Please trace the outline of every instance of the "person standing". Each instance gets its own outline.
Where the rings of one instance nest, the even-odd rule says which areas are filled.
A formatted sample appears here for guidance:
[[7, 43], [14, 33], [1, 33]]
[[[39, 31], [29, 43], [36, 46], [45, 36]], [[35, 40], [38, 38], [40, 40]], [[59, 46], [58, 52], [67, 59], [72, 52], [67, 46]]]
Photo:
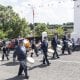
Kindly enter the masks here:
[[41, 44], [41, 48], [43, 52], [44, 57], [43, 55], [43, 64], [45, 64], [45, 61], [49, 67], [50, 64], [49, 61], [47, 57], [48, 49], [48, 43], [46, 39], [46, 37], [45, 37]]
[[51, 45], [54, 51], [52, 59], [53, 58], [54, 60], [55, 57], [59, 58], [59, 56], [57, 52], [57, 50], [58, 38], [57, 34], [55, 33], [53, 38], [51, 42]]
[[16, 48], [13, 55], [13, 60], [15, 61], [16, 56], [17, 56], [20, 63], [19, 72], [18, 71], [18, 76], [22, 75], [23, 70], [25, 74], [25, 78], [28, 79], [29, 77], [27, 71], [27, 66], [26, 53], [26, 49], [24, 45], [23, 47], [23, 43], [24, 42], [20, 41], [18, 46]]
[[68, 40], [67, 35], [64, 35], [62, 39], [63, 45], [62, 50], [62, 54], [64, 54], [64, 51], [67, 50], [69, 55], [70, 53], [71, 55], [70, 49], [68, 44]]

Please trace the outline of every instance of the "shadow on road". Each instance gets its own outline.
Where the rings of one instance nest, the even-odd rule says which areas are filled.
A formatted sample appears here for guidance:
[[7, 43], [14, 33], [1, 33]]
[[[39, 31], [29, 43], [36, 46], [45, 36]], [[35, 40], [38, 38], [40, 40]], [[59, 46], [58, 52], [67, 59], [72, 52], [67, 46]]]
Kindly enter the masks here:
[[32, 66], [34, 67], [29, 67], [28, 71], [29, 70], [32, 70], [36, 68], [43, 68], [47, 67], [46, 63], [45, 65], [41, 64], [40, 65]]
[[19, 62], [9, 62], [1, 65], [11, 66], [15, 66], [19, 64]]
[[24, 80], [26, 78], [23, 76], [19, 76], [21, 77], [16, 76], [15, 77], [7, 79], [5, 80]]
[[68, 55], [68, 53], [66, 54], [59, 54], [59, 56], [64, 56]]

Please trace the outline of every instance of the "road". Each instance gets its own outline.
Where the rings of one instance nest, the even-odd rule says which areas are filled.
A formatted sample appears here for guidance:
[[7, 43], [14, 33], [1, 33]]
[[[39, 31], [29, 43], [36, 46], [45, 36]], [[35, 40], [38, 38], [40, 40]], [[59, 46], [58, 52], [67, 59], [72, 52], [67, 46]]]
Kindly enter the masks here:
[[[52, 55], [53, 54], [49, 53], [49, 57], [48, 58], [51, 64], [50, 66], [42, 65], [42, 59], [43, 55], [42, 57], [41, 53], [39, 57], [36, 57], [34, 54], [35, 63], [33, 64], [28, 63], [28, 73], [30, 77], [29, 80], [80, 80], [80, 52], [78, 51], [79, 52], [74, 52], [70, 55], [61, 55], [60, 51], [59, 53], [60, 57], [59, 59], [54, 59], [56, 60], [51, 59]], [[17, 76], [19, 65], [17, 61], [15, 64], [12, 62], [12, 53], [10, 53], [10, 60], [8, 61], [5, 59], [4, 61], [0, 61], [0, 80], [27, 80], [25, 79], [24, 79], [24, 75], [23, 75], [19, 77], [17, 77]], [[0, 51], [0, 57], [1, 55], [2, 51], [1, 53]]]

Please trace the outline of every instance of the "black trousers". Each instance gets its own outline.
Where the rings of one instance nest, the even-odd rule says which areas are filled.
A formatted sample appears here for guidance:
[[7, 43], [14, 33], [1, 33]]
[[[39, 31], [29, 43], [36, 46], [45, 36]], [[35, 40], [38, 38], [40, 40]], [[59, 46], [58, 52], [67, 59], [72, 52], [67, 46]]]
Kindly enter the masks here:
[[74, 43], [72, 46], [72, 51], [75, 51], [76, 49], [76, 47]]
[[26, 78], [28, 76], [27, 71], [27, 67], [25, 63], [20, 62], [20, 65], [18, 75], [21, 75], [24, 70], [25, 76]]
[[65, 44], [62, 48], [62, 54], [64, 54], [64, 51], [67, 50], [69, 55], [70, 53], [71, 55], [70, 48], [66, 45]]
[[33, 49], [32, 50], [31, 57], [33, 57], [34, 52], [36, 56], [38, 56], [38, 52], [37, 48]]
[[4, 55], [7, 59], [8, 61], [9, 59], [7, 53], [3, 53], [2, 56], [2, 60], [4, 60]]
[[43, 57], [43, 63], [44, 65], [46, 61], [47, 65], [49, 65], [49, 61], [47, 57], [47, 52], [43, 52], [44, 56]]
[[8, 47], [7, 52], [8, 57], [9, 56], [10, 50]]
[[59, 56], [57, 52], [57, 48], [53, 48], [54, 52], [53, 54], [53, 58], [57, 57], [58, 59], [59, 57]]

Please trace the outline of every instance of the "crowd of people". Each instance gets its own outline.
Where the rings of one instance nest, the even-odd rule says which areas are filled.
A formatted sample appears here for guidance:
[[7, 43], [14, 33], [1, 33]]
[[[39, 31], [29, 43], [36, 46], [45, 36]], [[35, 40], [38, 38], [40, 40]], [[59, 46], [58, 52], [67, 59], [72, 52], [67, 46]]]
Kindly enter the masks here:
[[[27, 71], [27, 59], [26, 59], [28, 51], [31, 50], [32, 50], [31, 54], [30, 55], [32, 58], [34, 53], [37, 57], [39, 56], [38, 51], [40, 50], [42, 52], [43, 56], [43, 60], [42, 64], [44, 65], [45, 64], [48, 66], [50, 66], [51, 63], [50, 62], [48, 59], [48, 46], [49, 46], [48, 42], [47, 37], [46, 38], [45, 36], [43, 41], [40, 41], [36, 44], [34, 40], [31, 41], [29, 45], [28, 43], [29, 46], [27, 47], [25, 46], [23, 40], [19, 40], [19, 42], [16, 38], [15, 41], [15, 46], [13, 54], [13, 62], [17, 61], [16, 60], [16, 56], [20, 64], [18, 75], [18, 76], [22, 75], [23, 70], [25, 74], [25, 78], [28, 79], [29, 77]], [[53, 49], [54, 53], [52, 55], [52, 59], [59, 58], [60, 58], [60, 57], [57, 50], [57, 45], [60, 44], [58, 37], [59, 36], [55, 33], [51, 41], [51, 48]], [[69, 37], [68, 39], [66, 35], [64, 35], [62, 39], [62, 46], [61, 51], [62, 49], [62, 54], [66, 54], [63, 52], [67, 51], [70, 56], [71, 53], [71, 49], [68, 43], [70, 41]], [[2, 61], [4, 61], [4, 57], [6, 57], [8, 61], [9, 59], [9, 53], [10, 51], [8, 47], [7, 48], [5, 42], [2, 43], [4, 43], [3, 47], [2, 51], [3, 49], [2, 57]]]

